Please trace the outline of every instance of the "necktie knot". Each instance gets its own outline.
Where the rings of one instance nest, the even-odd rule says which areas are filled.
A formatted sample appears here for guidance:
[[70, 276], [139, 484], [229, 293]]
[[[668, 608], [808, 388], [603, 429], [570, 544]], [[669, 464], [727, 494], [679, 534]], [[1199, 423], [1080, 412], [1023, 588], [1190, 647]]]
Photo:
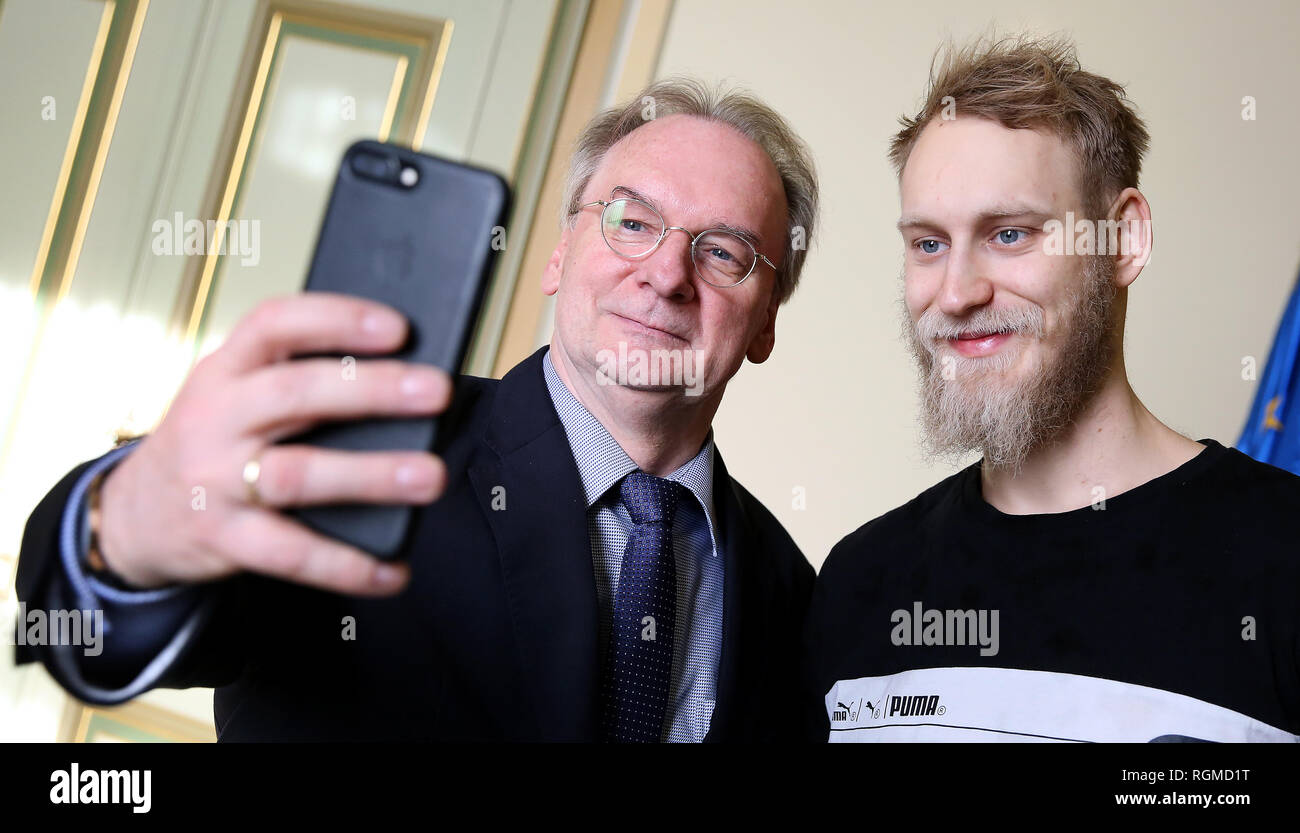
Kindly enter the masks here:
[[638, 470], [627, 475], [622, 482], [620, 489], [622, 500], [629, 513], [634, 524], [640, 525], [658, 523], [671, 525], [682, 488], [677, 482], [654, 476]]

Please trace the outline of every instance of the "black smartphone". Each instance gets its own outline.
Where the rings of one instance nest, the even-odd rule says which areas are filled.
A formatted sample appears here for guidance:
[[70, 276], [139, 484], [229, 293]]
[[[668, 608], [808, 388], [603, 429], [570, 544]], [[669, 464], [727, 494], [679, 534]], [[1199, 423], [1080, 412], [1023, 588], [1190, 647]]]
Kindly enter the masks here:
[[[504, 230], [510, 189], [497, 174], [395, 145], [366, 140], [355, 143], [344, 153], [319, 234], [305, 289], [347, 294], [380, 301], [400, 311], [410, 321], [409, 337], [401, 351], [384, 357], [435, 365], [454, 375], [461, 369]], [[314, 529], [386, 560], [399, 555], [407, 537], [412, 507], [350, 504], [298, 508], [290, 513]], [[434, 450], [436, 419], [376, 419], [325, 423], [287, 441], [347, 450]], [[340, 357], [340, 374], [364, 373], [365, 358]]]

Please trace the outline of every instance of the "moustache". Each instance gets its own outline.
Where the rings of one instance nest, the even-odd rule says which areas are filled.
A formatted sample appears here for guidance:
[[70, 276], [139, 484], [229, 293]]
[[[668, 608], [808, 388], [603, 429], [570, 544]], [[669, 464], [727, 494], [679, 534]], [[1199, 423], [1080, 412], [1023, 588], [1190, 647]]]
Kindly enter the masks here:
[[1032, 337], [1042, 337], [1045, 328], [1043, 309], [1033, 306], [1017, 306], [1013, 307], [986, 307], [960, 318], [950, 316], [933, 307], [921, 315], [914, 327], [916, 340], [930, 352], [934, 352], [938, 343], [952, 339], [1008, 333], [1015, 333]]

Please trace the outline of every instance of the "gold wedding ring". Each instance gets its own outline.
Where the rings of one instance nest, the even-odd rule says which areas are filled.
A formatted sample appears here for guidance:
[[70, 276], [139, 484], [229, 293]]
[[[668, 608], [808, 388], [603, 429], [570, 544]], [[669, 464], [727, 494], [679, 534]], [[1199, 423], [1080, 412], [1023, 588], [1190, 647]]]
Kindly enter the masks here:
[[245, 462], [242, 473], [242, 478], [246, 488], [246, 499], [251, 505], [259, 506], [263, 503], [258, 487], [261, 471], [260, 459], [255, 457]]

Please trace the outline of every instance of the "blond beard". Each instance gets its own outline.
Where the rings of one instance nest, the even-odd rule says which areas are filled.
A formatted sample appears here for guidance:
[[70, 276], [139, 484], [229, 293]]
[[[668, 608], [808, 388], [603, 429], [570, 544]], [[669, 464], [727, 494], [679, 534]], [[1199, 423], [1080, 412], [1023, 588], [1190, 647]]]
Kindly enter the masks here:
[[[919, 368], [925, 450], [932, 457], [953, 461], [976, 449], [983, 452], [985, 466], [1017, 472], [1031, 453], [1048, 445], [1070, 426], [1100, 387], [1110, 367], [1114, 348], [1112, 315], [1117, 291], [1113, 283], [1114, 263], [1109, 257], [1095, 256], [1084, 266], [1079, 287], [1068, 297], [1061, 320], [1068, 333], [1066, 343], [1022, 371], [1019, 381], [1003, 377], [1020, 353], [958, 362], [953, 379], [944, 379], [944, 364], [936, 359], [932, 338], [923, 338], [903, 307], [910, 346]], [[991, 310], [971, 316], [994, 328], [1018, 332], [1027, 339], [1041, 338], [1042, 310], [1019, 310], [1008, 313]], [[949, 318], [945, 325], [931, 326], [932, 330], [949, 330], [956, 322]]]

